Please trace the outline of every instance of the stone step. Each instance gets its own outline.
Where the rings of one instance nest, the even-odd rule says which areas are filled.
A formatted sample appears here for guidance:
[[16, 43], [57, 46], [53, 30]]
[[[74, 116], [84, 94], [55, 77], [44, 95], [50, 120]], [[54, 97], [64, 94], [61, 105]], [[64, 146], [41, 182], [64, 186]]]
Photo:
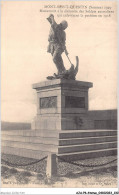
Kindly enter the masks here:
[[2, 139], [4, 142], [4, 140], [8, 141], [12, 141], [25, 142], [26, 143], [27, 142], [32, 143], [36, 143], [49, 144], [58, 145], [59, 143], [58, 138], [57, 138], [52, 137], [54, 138], [50, 137], [51, 138], [44, 137], [40, 137], [36, 136], [38, 137], [34, 136], [33, 137], [29, 136], [21, 136], [17, 135], [19, 136], [15, 135], [2, 135]]
[[94, 143], [109, 142], [117, 141], [117, 136], [103, 136], [105, 137], [102, 136], [100, 137], [92, 137], [88, 138], [90, 137], [80, 138], [75, 138], [63, 139], [59, 139], [59, 146], [74, 145], [85, 144]]
[[106, 131], [102, 130], [87, 130], [89, 131], [85, 130], [80, 130], [82, 131], [66, 131], [62, 133], [59, 134], [59, 139], [75, 138], [77, 138], [90, 137], [88, 138], [93, 137], [109, 136], [116, 136], [117, 134], [117, 130], [104, 130]]
[[30, 143], [21, 142], [11, 141], [4, 141], [6, 140], [2, 141], [1, 146], [6, 146], [16, 148], [22, 148], [34, 150], [43, 151], [52, 152], [57, 153], [58, 149], [58, 146], [51, 144], [53, 145], [49, 144], [44, 144]]
[[34, 137], [29, 136], [25, 136], [9, 135], [2, 135], [2, 140], [11, 141], [26, 142], [24, 143], [28, 142], [31, 143], [35, 143], [50, 144], [62, 146], [69, 145], [77, 145], [82, 144], [95, 143], [108, 142], [117, 141], [117, 136], [110, 136], [94, 137], [90, 137], [90, 139], [86, 137], [84, 138], [76, 138], [62, 139], [54, 138], [40, 137], [32, 136]]
[[91, 137], [108, 136], [116, 136], [117, 134], [117, 130], [101, 130], [97, 129], [99, 130], [68, 130], [64, 131], [63, 129], [63, 131], [47, 130], [23, 130], [19, 131], [21, 130], [7, 131], [2, 131], [2, 135], [14, 135], [27, 136], [36, 137], [34, 136], [38, 137], [36, 136], [45, 137], [49, 137], [56, 138], [54, 137], [61, 139], [74, 138]]
[[6, 146], [2, 146], [1, 148], [1, 152], [5, 154], [9, 154], [16, 155], [23, 157], [31, 158], [36, 159], [40, 159], [44, 156], [47, 156], [48, 154], [48, 152], [38, 151], [40, 150], [34, 150], [22, 148], [18, 148]]
[[[16, 134], [19, 134], [24, 133], [33, 132], [33, 130], [29, 129], [25, 130], [21, 129], [23, 130], [1, 130], [1, 134], [14, 134], [12, 135]], [[35, 131], [35, 130], [34, 129], [34, 131]]]
[[79, 152], [86, 151], [97, 150], [101, 149], [116, 148], [117, 146], [117, 142], [103, 142], [105, 143], [101, 143], [85, 144], [80, 145], [66, 146], [59, 146], [58, 149], [58, 154], [68, 153]]
[[29, 143], [22, 142], [10, 141], [4, 141], [6, 140], [2, 141], [2, 146], [7, 146], [17, 148], [24, 148], [34, 150], [44, 151], [57, 153], [61, 154], [62, 153], [71, 153], [75, 152], [88, 151], [102, 149], [113, 148], [117, 147], [117, 142], [113, 142], [97, 143], [87, 144], [75, 145], [63, 146], [59, 146], [59, 147], [55, 145], [51, 144]]
[[34, 137], [32, 136], [37, 137], [37, 136], [44, 137], [59, 137], [59, 132], [55, 130], [11, 130], [13, 131], [9, 130], [11, 131], [2, 131], [2, 135], [14, 135], [25, 136], [23, 137], [28, 136]]
[[89, 151], [77, 152], [73, 153], [75, 152], [71, 153], [59, 154], [56, 155], [59, 157], [59, 161], [61, 161], [61, 159], [67, 160], [69, 161], [73, 161], [87, 159], [95, 158], [100, 157], [110, 156], [117, 155], [117, 148], [110, 148], [106, 149], [95, 150]]
[[[73, 153], [57, 154], [57, 156], [63, 158], [65, 160], [74, 161], [84, 159], [96, 158], [97, 157], [110, 156], [117, 155], [117, 148], [110, 148], [108, 149], [104, 149], [88, 151], [78, 152]], [[37, 159], [41, 159], [42, 157], [40, 156], [47, 156], [48, 154], [48, 152], [46, 152], [34, 150], [22, 148], [17, 148], [6, 146], [2, 146], [1, 148], [1, 152], [7, 154], [17, 155], [19, 156], [31, 158]]]

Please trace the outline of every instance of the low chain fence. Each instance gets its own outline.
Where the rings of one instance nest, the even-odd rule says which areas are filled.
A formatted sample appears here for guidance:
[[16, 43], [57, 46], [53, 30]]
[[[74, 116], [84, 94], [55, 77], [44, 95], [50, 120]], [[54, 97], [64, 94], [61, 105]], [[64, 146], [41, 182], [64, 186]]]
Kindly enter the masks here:
[[71, 161], [65, 159], [61, 157], [57, 156], [57, 158], [63, 162], [71, 164], [76, 166], [83, 167], [90, 167], [88, 168], [98, 167], [105, 166], [114, 162], [117, 161], [117, 158], [109, 162], [104, 163], [100, 164], [82, 164]]
[[25, 164], [20, 164], [12, 163], [8, 161], [3, 159], [4, 158], [1, 158], [1, 162], [2, 160], [6, 165], [14, 167], [17, 166], [21, 167], [26, 166], [33, 165], [38, 163], [46, 159], [48, 157], [46, 156], [36, 161]]

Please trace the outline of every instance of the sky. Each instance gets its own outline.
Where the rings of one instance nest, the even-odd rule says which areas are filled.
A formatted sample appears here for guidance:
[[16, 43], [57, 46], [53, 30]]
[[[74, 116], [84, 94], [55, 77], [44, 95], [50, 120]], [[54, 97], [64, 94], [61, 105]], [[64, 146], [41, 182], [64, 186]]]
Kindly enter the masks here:
[[[31, 122], [36, 114], [36, 91], [32, 88], [32, 84], [44, 81], [48, 75], [53, 75], [54, 72], [57, 72], [55, 65], [53, 63], [51, 55], [47, 53], [48, 37], [50, 26], [46, 19], [50, 14], [46, 12], [40, 12], [40, 9], [44, 9], [44, 5], [54, 4], [61, 5], [82, 5], [103, 6], [107, 5], [112, 7], [115, 12], [111, 17], [105, 18], [92, 18], [94, 17], [87, 18], [57, 17], [57, 14], [54, 14], [57, 23], [59, 23], [65, 19], [68, 23], [68, 27], [66, 30], [66, 44], [69, 56], [73, 64], [75, 64], [75, 56], [79, 55], [79, 70], [75, 80], [92, 82], [94, 87], [89, 90], [89, 110], [117, 109], [117, 32], [116, 3], [110, 1], [86, 2], [82, 1], [78, 2], [60, 2], [48, 1], [44, 2], [36, 1], [2, 1], [1, 12], [1, 87], [1, 118], [3, 121], [16, 122]], [[63, 53], [63, 58], [65, 66], [68, 69], [70, 65], [65, 55]]]

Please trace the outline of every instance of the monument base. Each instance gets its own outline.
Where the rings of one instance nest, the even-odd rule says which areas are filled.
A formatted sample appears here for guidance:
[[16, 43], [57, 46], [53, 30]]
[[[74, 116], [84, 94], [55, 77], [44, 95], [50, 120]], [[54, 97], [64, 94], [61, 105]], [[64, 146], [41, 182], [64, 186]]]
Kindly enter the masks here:
[[49, 81], [38, 83], [33, 85], [33, 88], [36, 89], [37, 93], [37, 115], [34, 120], [32, 124], [32, 129], [57, 130], [76, 130], [93, 128], [93, 122], [89, 119], [87, 114], [88, 110], [88, 89], [93, 86], [92, 83], [86, 82], [70, 80], [58, 79], [56, 80]]
[[[41, 156], [48, 156], [47, 161], [47, 176], [55, 175], [57, 173], [56, 160], [56, 155], [58, 159], [72, 160], [71, 161], [102, 156], [117, 155], [117, 131], [115, 128], [107, 129], [99, 129], [94, 128], [94, 123], [95, 117], [93, 112], [89, 114], [88, 107], [88, 89], [92, 87], [92, 83], [79, 81], [65, 80], [58, 79], [56, 80], [49, 81], [38, 83], [33, 85], [33, 87], [37, 92], [37, 115], [34, 120], [32, 124], [32, 130], [2, 131], [2, 152], [4, 153], [17, 155], [37, 159], [41, 159]], [[102, 113], [100, 119], [96, 124], [100, 123], [105, 120], [104, 113]], [[101, 128], [101, 125], [96, 126]]]

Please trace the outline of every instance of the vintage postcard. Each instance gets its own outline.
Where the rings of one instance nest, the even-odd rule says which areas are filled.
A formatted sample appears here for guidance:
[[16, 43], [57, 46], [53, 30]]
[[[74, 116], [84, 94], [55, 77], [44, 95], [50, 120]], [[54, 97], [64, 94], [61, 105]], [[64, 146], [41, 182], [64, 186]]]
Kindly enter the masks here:
[[118, 158], [117, 139], [118, 135], [117, 130], [117, 0], [113, 1], [1, 1], [1, 188], [78, 188], [75, 193], [79, 192], [81, 188], [97, 188], [101, 189], [105, 188], [109, 189], [118, 187], [118, 176], [117, 172]]

